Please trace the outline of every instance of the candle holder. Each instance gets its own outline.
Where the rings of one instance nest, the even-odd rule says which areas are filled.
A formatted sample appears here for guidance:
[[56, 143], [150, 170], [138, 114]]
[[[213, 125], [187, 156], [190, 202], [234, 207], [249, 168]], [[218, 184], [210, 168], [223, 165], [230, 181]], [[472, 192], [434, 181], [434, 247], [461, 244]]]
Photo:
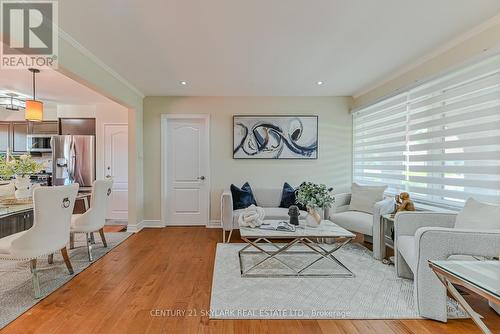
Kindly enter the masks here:
[[292, 225], [298, 226], [299, 224], [299, 220], [300, 212], [298, 207], [294, 205], [293, 205], [289, 207], [288, 216], [289, 214], [290, 219], [289, 223]]

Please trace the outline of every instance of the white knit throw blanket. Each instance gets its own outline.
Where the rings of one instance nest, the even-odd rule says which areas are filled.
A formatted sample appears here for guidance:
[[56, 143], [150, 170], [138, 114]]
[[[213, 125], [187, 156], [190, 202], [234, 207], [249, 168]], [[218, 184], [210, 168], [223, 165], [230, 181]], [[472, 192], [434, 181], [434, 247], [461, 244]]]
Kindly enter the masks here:
[[239, 226], [244, 227], [250, 227], [254, 228], [259, 226], [262, 225], [265, 215], [264, 209], [260, 207], [258, 207], [252, 204], [252, 205], [247, 208], [243, 211], [241, 213], [238, 219]]

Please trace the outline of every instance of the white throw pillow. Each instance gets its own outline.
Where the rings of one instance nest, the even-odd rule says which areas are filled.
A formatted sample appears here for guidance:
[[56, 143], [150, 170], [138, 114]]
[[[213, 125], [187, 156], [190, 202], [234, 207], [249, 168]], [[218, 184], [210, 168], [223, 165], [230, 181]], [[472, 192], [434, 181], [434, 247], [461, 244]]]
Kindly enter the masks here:
[[457, 216], [455, 223], [455, 228], [485, 230], [500, 230], [500, 206], [480, 202], [470, 197], [466, 202], [464, 207], [460, 213]]
[[351, 199], [349, 207], [349, 210], [354, 211], [359, 211], [368, 213], [373, 215], [373, 209], [376, 202], [383, 200], [383, 195], [388, 186], [363, 186], [353, 183], [351, 190]]

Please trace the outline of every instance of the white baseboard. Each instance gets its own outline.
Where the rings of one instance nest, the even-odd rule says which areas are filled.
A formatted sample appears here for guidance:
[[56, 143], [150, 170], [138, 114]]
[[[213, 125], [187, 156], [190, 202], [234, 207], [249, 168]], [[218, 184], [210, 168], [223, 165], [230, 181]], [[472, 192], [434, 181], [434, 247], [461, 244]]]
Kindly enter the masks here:
[[141, 221], [136, 224], [128, 225], [127, 228], [127, 232], [133, 233], [137, 233], [141, 231], [144, 227], [144, 221]]
[[[160, 221], [162, 220], [145, 220], [133, 225], [128, 225], [127, 228], [127, 232], [133, 233], [137, 233], [139, 232], [144, 228], [162, 228], [167, 227]], [[206, 226], [208, 228], [222, 228], [220, 220], [210, 220]], [[170, 226], [188, 226], [183, 223], [181, 224], [170, 224]]]
[[219, 220], [210, 220], [207, 225], [206, 227], [209, 228], [222, 228], [221, 221]]
[[165, 227], [161, 221], [159, 220], [143, 220], [144, 228], [161, 228]]
[[141, 231], [144, 228], [161, 228], [165, 227], [161, 222], [160, 220], [144, 220], [142, 221], [141, 221], [136, 224], [127, 226], [127, 232], [133, 233], [137, 233]]

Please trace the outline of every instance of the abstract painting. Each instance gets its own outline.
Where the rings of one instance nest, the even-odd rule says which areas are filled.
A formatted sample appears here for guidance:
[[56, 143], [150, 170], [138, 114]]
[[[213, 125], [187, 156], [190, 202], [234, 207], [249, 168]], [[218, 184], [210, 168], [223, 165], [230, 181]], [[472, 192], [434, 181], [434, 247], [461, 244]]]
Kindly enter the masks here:
[[233, 158], [238, 159], [317, 159], [318, 155], [318, 116], [258, 116], [236, 115], [233, 118]]

